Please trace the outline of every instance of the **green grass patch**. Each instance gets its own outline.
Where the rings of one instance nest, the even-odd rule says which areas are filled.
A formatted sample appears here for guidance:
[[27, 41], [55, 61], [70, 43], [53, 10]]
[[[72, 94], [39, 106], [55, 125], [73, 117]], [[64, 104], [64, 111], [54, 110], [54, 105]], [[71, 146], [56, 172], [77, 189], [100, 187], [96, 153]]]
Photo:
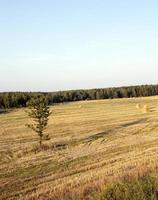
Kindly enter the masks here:
[[106, 188], [101, 192], [97, 194], [96, 193], [90, 197], [88, 198], [91, 200], [157, 200], [158, 198], [158, 172], [155, 172], [140, 178], [135, 178], [131, 180], [127, 181], [121, 181], [113, 183], [110, 185], [106, 186]]

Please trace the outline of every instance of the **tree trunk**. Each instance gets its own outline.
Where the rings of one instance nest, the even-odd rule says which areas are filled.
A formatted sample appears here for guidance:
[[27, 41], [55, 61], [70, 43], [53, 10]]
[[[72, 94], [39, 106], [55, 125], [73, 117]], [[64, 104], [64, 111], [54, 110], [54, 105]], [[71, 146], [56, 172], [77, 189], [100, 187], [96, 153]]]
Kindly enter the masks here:
[[40, 136], [40, 141], [39, 144], [40, 142], [40, 147], [42, 147], [42, 136]]

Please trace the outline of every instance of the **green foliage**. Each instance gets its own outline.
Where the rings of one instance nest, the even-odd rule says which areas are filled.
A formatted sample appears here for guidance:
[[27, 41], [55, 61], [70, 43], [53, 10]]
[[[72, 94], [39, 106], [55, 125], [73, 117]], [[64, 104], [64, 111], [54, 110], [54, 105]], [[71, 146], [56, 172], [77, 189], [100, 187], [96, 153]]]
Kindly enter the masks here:
[[49, 115], [51, 114], [49, 108], [46, 98], [42, 95], [38, 95], [33, 98], [32, 97], [28, 103], [28, 109], [29, 107], [28, 114], [30, 118], [32, 118], [34, 123], [32, 124], [28, 124], [27, 126], [37, 133], [39, 135], [40, 139], [40, 146], [42, 145], [43, 133], [43, 132], [46, 128], [48, 123]]

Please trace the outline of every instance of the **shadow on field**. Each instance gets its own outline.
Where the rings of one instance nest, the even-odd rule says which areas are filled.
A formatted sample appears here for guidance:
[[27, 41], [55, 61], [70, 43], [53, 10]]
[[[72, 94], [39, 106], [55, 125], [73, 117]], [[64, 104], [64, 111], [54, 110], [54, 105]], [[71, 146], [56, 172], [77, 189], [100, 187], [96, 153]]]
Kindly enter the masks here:
[[156, 107], [152, 106], [154, 107], [150, 107], [149, 109], [149, 112], [156, 112]]
[[140, 124], [147, 122], [148, 118], [145, 118], [141, 119], [130, 122], [125, 123], [120, 126], [124, 127], [127, 127]]
[[90, 143], [98, 139], [103, 138], [109, 134], [110, 133], [109, 129], [108, 131], [101, 132], [87, 137], [79, 139], [72, 140], [63, 142], [54, 143], [52, 146], [53, 149], [56, 150], [62, 150], [68, 148], [66, 147], [74, 146], [85, 143]]
[[110, 133], [110, 129], [109, 131], [106, 131], [98, 133], [94, 135], [92, 135], [83, 139], [82, 138], [82, 142], [91, 142], [98, 139], [103, 138], [109, 134]]
[[149, 119], [147, 118], [144, 118], [136, 120], [132, 121], [129, 121], [125, 123], [122, 124], [118, 124], [118, 125], [101, 132], [91, 135], [88, 136], [83, 138], [74, 139], [67, 141], [62, 142], [58, 142], [52, 145], [53, 147], [53, 149], [58, 150], [66, 149], [67, 147], [74, 146], [81, 144], [88, 143], [90, 144], [95, 141], [99, 139], [103, 139], [104, 142], [105, 140], [109, 135], [117, 133], [124, 128], [127, 128], [131, 126], [143, 124], [147, 123]]
[[10, 112], [9, 110], [1, 109], [0, 110], [0, 114], [6, 114]]

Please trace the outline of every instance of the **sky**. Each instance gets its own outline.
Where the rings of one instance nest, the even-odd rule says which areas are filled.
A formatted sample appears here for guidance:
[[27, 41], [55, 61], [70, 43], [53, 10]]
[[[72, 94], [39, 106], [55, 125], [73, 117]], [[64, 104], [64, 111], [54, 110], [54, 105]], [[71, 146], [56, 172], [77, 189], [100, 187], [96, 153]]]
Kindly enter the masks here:
[[73, 0], [0, 0], [0, 91], [53, 91], [75, 89], [99, 88], [130, 85], [147, 84], [158, 84], [158, 0]]

